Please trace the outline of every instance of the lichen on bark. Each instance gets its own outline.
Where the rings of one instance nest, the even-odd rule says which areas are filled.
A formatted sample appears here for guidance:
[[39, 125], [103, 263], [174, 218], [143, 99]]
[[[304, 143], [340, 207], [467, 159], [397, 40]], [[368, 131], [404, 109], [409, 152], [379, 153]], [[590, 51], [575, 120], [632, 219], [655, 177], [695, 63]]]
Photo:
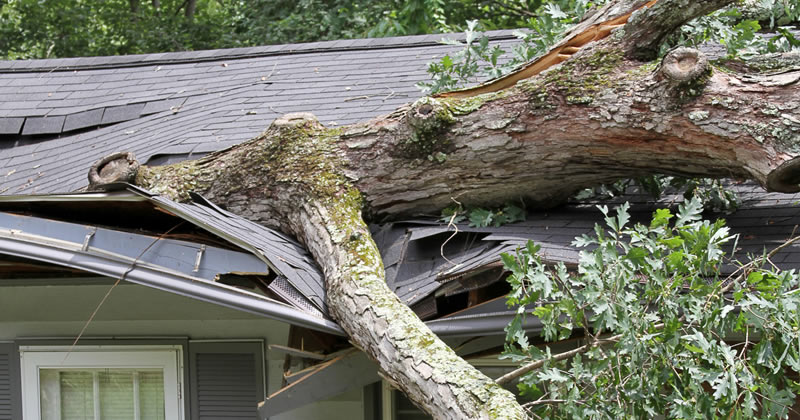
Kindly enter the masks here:
[[[287, 230], [305, 243], [325, 273], [328, 307], [331, 315], [349, 335], [352, 343], [371, 355], [389, 381], [398, 385], [414, 401], [439, 419], [452, 418], [519, 419], [526, 417], [514, 396], [459, 357], [444, 343], [387, 287], [381, 255], [362, 216], [364, 201], [361, 192], [347, 179], [348, 165], [341, 152], [342, 130], [323, 128], [312, 115], [289, 115], [279, 119], [257, 139], [200, 160], [142, 170], [137, 179], [138, 184], [178, 199], [186, 199], [190, 190], [208, 194], [222, 204], [226, 197], [253, 194], [253, 178], [260, 184], [254, 190], [264, 195], [284, 198], [285, 202], [274, 207]], [[412, 129], [424, 134], [425, 140], [435, 144], [452, 121], [449, 110], [434, 101], [416, 104], [424, 109], [416, 114]], [[203, 178], [199, 172], [210, 169], [215, 180]], [[436, 149], [422, 149], [427, 153]]]

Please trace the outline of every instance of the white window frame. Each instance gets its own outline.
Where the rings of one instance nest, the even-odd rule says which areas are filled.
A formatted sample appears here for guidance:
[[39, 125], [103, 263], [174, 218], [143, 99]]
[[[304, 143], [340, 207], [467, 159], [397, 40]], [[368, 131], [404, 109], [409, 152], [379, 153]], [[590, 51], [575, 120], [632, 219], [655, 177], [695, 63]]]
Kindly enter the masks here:
[[182, 346], [77, 346], [72, 349], [67, 346], [19, 346], [23, 413], [23, 420], [41, 420], [40, 393], [40, 370], [66, 368], [85, 369], [112, 368], [126, 369], [163, 369], [164, 377], [165, 419], [184, 419], [183, 385]]

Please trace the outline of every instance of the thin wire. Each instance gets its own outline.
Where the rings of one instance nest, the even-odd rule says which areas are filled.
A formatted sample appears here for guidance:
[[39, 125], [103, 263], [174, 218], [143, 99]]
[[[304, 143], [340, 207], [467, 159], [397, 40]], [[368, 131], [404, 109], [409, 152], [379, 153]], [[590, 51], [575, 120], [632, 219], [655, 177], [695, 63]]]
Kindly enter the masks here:
[[125, 279], [128, 274], [134, 270], [137, 263], [144, 254], [157, 243], [173, 231], [184, 223], [184, 221], [182, 221], [177, 224], [153, 240], [134, 260], [129, 267], [116, 281], [109, 289], [100, 301], [88, 319], [85, 323], [68, 350], [62, 362], [62, 365], [74, 349], [82, 336], [116, 286], [120, 284]]

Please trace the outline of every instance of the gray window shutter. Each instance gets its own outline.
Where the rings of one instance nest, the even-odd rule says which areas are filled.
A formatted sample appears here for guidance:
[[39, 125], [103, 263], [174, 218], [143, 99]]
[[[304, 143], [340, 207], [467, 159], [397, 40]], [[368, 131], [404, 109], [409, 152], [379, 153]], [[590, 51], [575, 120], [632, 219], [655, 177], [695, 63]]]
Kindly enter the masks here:
[[232, 342], [228, 343], [190, 342], [189, 349], [190, 376], [192, 401], [192, 420], [238, 420], [242, 419], [257, 420], [257, 404], [265, 399], [264, 391], [263, 342]]
[[0, 420], [16, 420], [21, 418], [21, 404], [20, 385], [19, 358], [16, 347], [13, 343], [0, 343]]

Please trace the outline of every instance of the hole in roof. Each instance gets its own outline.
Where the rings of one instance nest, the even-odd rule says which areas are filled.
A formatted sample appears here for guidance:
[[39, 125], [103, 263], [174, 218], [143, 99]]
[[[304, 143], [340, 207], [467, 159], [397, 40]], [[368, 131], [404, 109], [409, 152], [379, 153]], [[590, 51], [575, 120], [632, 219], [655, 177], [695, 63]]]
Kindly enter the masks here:
[[0, 137], [0, 150], [37, 144], [43, 142], [59, 138], [61, 135], [29, 135], [25, 136], [16, 134], [2, 134]]
[[0, 202], [0, 211], [7, 211], [12, 213], [38, 217], [54, 220], [89, 225], [116, 230], [148, 235], [157, 236], [173, 229], [166, 238], [191, 241], [231, 250], [241, 250], [228, 242], [209, 233], [205, 230], [157, 208], [151, 202], [141, 201], [44, 201], [35, 202]]
[[209, 152], [201, 152], [197, 153], [186, 153], [164, 154], [156, 154], [151, 156], [145, 163], [148, 166], [160, 166], [167, 165], [193, 159], [198, 159], [204, 156], [209, 154]]

